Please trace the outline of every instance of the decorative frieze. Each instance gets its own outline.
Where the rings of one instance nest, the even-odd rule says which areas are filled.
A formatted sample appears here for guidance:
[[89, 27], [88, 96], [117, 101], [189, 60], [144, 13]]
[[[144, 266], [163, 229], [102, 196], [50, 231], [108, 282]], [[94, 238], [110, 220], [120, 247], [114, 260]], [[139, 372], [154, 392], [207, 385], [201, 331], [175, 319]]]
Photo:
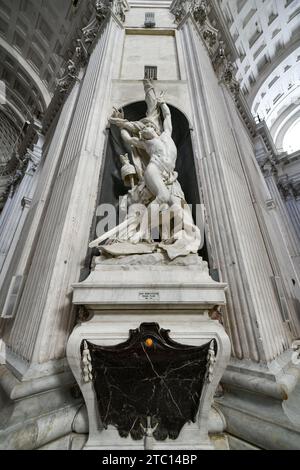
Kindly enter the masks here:
[[176, 23], [180, 23], [183, 19], [186, 14], [186, 11], [184, 7], [184, 2], [176, 4], [176, 5], [172, 11], [172, 12], [175, 17], [175, 21]]
[[96, 18], [98, 21], [100, 23], [105, 20], [109, 12], [111, 2], [108, 0], [96, 0], [95, 8], [96, 12]]
[[235, 69], [233, 64], [226, 55], [223, 41], [219, 41], [219, 45], [218, 50], [213, 59], [214, 68], [220, 81], [224, 82], [230, 90], [234, 95], [238, 93], [240, 88], [238, 83], [235, 77]]
[[75, 42], [75, 47], [68, 61], [65, 66], [65, 69], [61, 78], [57, 80], [57, 86], [52, 100], [45, 115], [43, 122], [43, 131], [47, 132], [64, 101], [74, 84], [76, 80], [79, 80], [80, 70], [84, 68], [87, 64], [96, 40], [99, 36], [101, 29], [112, 13], [121, 22], [125, 22], [125, 12], [128, 7], [126, 0], [96, 0], [94, 6], [94, 13], [88, 25], [82, 28], [80, 37]]
[[70, 87], [74, 82], [77, 78], [77, 69], [76, 65], [74, 61], [70, 59], [67, 63], [66, 66], [65, 73], [62, 78], [58, 79], [57, 84], [58, 88], [61, 93], [63, 93], [67, 92]]
[[68, 61], [66, 65], [64, 74], [61, 79], [58, 80], [57, 85], [60, 92], [67, 93], [78, 77], [79, 70], [86, 65], [91, 52], [93, 44], [100, 30], [102, 25], [108, 17], [110, 12], [110, 5], [112, 3], [108, 0], [97, 0], [94, 6], [95, 11], [94, 16], [88, 25], [82, 29], [82, 36], [76, 40], [76, 45], [72, 56]]
[[200, 1], [194, 1], [193, 11], [193, 15], [196, 22], [200, 24], [202, 26], [206, 21], [207, 23], [207, 6], [206, 1], [202, 0]]
[[171, 5], [171, 10], [175, 17], [175, 22], [180, 23], [188, 14], [191, 15], [197, 24], [199, 31], [204, 43], [206, 46], [210, 57], [219, 80], [226, 84], [231, 92], [235, 95], [239, 94], [239, 84], [235, 78], [235, 68], [226, 51], [226, 47], [223, 36], [220, 30], [215, 27], [218, 22], [215, 17], [212, 21], [209, 16], [212, 16], [212, 9], [210, 3], [206, 0], [194, 0], [190, 1], [182, 0], [177, 0]]
[[127, 5], [127, 1], [123, 0], [115, 0], [113, 7], [113, 11], [114, 13], [121, 22], [125, 22], [126, 16], [125, 18], [125, 13]]

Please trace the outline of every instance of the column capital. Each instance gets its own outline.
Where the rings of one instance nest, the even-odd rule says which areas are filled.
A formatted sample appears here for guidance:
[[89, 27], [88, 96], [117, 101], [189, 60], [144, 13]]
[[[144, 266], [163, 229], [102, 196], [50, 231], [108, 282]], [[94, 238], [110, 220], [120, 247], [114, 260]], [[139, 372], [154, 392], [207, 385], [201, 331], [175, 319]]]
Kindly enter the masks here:
[[65, 64], [64, 71], [61, 77], [57, 81], [54, 95], [43, 120], [43, 128], [44, 134], [48, 130], [51, 124], [74, 85], [76, 81], [80, 81], [83, 72], [81, 72], [87, 65], [93, 49], [103, 30], [104, 26], [112, 15], [121, 23], [125, 21], [125, 13], [129, 8], [127, 0], [94, 0], [94, 9], [89, 24], [81, 29], [80, 36], [74, 42], [74, 48], [71, 50], [69, 59]]
[[238, 94], [240, 88], [239, 84], [235, 78], [235, 67], [232, 61], [235, 55], [232, 44], [229, 45], [227, 38], [224, 32], [214, 3], [207, 0], [194, 0], [190, 1], [182, 0], [174, 0], [171, 6], [171, 11], [175, 17], [175, 21], [180, 25], [188, 16], [192, 17], [198, 28], [198, 30], [206, 47], [215, 71], [220, 82], [224, 83], [234, 95]]
[[287, 200], [295, 199], [296, 195], [295, 185], [293, 181], [288, 175], [285, 175], [278, 179], [278, 188], [284, 199]]
[[262, 172], [265, 178], [269, 177], [273, 177], [278, 175], [278, 169], [277, 171], [276, 161], [270, 156], [268, 157], [262, 161], [263, 160], [258, 161], [259, 164]]

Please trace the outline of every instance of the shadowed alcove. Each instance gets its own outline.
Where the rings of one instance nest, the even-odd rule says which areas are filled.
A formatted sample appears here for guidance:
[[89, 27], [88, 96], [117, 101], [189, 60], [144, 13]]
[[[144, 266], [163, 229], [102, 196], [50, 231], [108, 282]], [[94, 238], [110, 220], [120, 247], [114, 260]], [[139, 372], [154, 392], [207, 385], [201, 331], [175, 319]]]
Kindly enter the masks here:
[[[176, 145], [178, 153], [176, 165], [176, 170], [178, 173], [178, 179], [184, 192], [187, 203], [191, 205], [194, 220], [196, 220], [196, 205], [200, 203], [200, 199], [195, 166], [189, 123], [183, 112], [168, 104], [171, 112], [173, 129], [172, 137]], [[119, 197], [127, 193], [128, 189], [124, 185], [121, 176], [121, 169], [120, 154], [130, 153], [130, 149], [126, 147], [122, 140], [119, 129], [115, 126], [110, 126], [105, 159], [101, 182], [101, 188], [99, 196], [99, 204], [113, 204], [116, 208], [118, 207]], [[123, 107], [124, 117], [130, 121], [138, 121], [146, 116], [146, 102], [136, 102]], [[200, 252], [203, 258], [208, 261], [206, 242]]]

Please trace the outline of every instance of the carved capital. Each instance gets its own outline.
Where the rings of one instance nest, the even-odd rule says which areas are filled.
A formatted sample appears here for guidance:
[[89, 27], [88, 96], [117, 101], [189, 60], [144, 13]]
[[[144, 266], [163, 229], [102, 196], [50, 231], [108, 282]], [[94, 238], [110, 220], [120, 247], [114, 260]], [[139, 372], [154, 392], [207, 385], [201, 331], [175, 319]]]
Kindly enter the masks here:
[[261, 162], [259, 162], [262, 173], [265, 178], [269, 177], [276, 176], [278, 173], [275, 162], [271, 160], [268, 158]]
[[293, 182], [287, 177], [289, 176], [285, 176], [281, 178], [278, 183], [278, 188], [283, 198], [286, 200], [294, 199], [295, 198], [295, 194]]

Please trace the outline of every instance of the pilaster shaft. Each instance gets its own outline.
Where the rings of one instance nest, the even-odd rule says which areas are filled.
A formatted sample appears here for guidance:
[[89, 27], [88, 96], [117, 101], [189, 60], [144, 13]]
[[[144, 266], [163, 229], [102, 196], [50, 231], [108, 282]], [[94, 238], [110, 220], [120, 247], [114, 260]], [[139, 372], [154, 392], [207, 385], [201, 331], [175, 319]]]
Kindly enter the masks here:
[[[231, 336], [234, 355], [239, 358], [249, 358], [255, 361], [269, 361], [289, 346], [291, 338], [283, 323], [280, 308], [271, 279], [274, 275], [255, 210], [253, 197], [242, 160], [246, 158], [254, 158], [253, 147], [249, 136], [235, 109], [234, 102], [230, 111], [225, 88], [220, 87], [206, 50], [197, 30], [196, 25], [190, 17], [181, 26], [182, 44], [185, 53], [188, 78], [195, 119], [195, 144], [199, 161], [200, 179], [204, 194], [211, 230], [214, 235], [213, 246], [216, 261], [222, 280], [228, 283], [229, 287], [227, 297], [228, 303], [226, 324]], [[239, 132], [244, 144], [242, 148], [236, 137]], [[234, 123], [231, 116], [236, 116]]]
[[103, 26], [99, 39], [91, 56], [80, 88], [80, 92], [70, 124], [68, 133], [58, 166], [47, 208], [44, 215], [43, 222], [12, 328], [6, 329], [5, 340], [8, 348], [28, 362], [41, 363], [64, 357], [65, 345], [74, 320], [71, 304], [71, 285], [79, 279], [79, 275], [87, 248], [90, 226], [94, 212], [105, 134], [103, 130], [105, 126], [112, 68], [112, 58], [118, 44], [118, 38], [123, 33], [120, 25], [112, 16]]

